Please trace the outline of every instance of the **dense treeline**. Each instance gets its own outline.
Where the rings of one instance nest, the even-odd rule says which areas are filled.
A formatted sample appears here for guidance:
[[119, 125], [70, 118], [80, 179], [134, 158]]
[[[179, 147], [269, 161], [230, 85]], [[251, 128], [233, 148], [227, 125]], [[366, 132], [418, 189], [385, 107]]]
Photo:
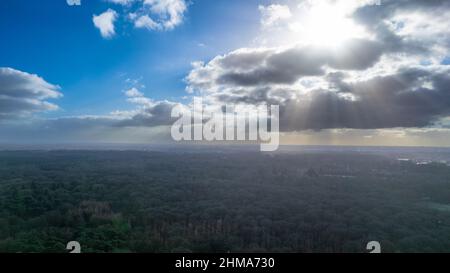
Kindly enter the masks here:
[[83, 252], [229, 252], [266, 251], [277, 252], [364, 252], [367, 241], [380, 240], [384, 252], [450, 252], [450, 167], [443, 164], [416, 165], [412, 162], [403, 162], [379, 156], [352, 153], [268, 154], [252, 152], [211, 153], [54, 151], [23, 151], [19, 152], [0, 152], [0, 252], [65, 252], [66, 242], [74, 240], [81, 242]]

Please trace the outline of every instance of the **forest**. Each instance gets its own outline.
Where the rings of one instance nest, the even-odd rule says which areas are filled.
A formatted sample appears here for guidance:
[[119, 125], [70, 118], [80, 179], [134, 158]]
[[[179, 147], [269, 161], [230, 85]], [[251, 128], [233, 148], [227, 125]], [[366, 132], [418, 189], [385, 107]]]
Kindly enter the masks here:
[[383, 252], [450, 252], [450, 167], [441, 163], [418, 164], [414, 162], [366, 153], [348, 152], [321, 152], [265, 153], [251, 151], [209, 152], [105, 151], [0, 151], [0, 252], [67, 252], [66, 245], [68, 241], [79, 241], [83, 252], [149, 252], [153, 253], [226, 252], [367, 252], [366, 245], [369, 241], [380, 241]]

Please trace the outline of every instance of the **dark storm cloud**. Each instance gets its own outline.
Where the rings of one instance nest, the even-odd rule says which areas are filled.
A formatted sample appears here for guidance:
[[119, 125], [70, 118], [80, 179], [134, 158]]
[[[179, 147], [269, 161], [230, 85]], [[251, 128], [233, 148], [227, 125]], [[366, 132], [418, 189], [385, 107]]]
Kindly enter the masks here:
[[172, 102], [166, 101], [161, 101], [155, 103], [140, 110], [136, 113], [130, 117], [120, 121], [114, 126], [123, 127], [142, 127], [140, 126], [149, 127], [165, 125], [170, 125], [176, 120], [171, 117], [172, 108], [177, 104]]
[[[45, 100], [62, 97], [58, 86], [49, 83], [39, 76], [9, 68], [0, 68], [0, 141], [31, 141], [35, 142], [57, 141], [100, 140], [109, 140], [113, 141], [127, 139], [136, 139], [145, 140], [145, 135], [150, 132], [143, 133], [144, 127], [154, 127], [171, 124], [171, 110], [174, 103], [166, 101], [155, 102], [143, 96], [133, 97], [131, 102], [139, 106], [135, 111], [115, 113], [102, 116], [85, 116], [63, 117], [52, 119], [40, 119], [30, 114], [34, 113], [58, 109], [58, 106]], [[132, 137], [128, 134], [137, 134]]]
[[288, 87], [275, 87], [271, 86], [259, 87], [231, 88], [221, 92], [210, 94], [210, 98], [214, 98], [217, 103], [226, 104], [251, 104], [256, 105], [262, 103], [274, 105], [280, 105], [280, 125], [282, 131], [315, 130], [343, 128], [358, 129], [373, 129], [403, 127], [420, 127], [431, 126], [443, 118], [450, 115], [450, 68], [407, 68], [401, 69], [395, 74], [374, 77], [364, 81], [353, 81], [345, 72], [335, 72], [327, 74], [324, 78], [329, 82], [329, 88], [312, 90], [304, 94], [292, 98], [292, 94], [298, 94], [298, 90]]
[[211, 94], [210, 97], [215, 98], [215, 101], [225, 104], [242, 104], [240, 103], [255, 105], [263, 103], [270, 104], [280, 104], [281, 101], [285, 101], [290, 99], [292, 96], [292, 94], [297, 91], [287, 88], [281, 88], [259, 87], [244, 89], [234, 89], [226, 93]]
[[0, 120], [13, 118], [29, 114], [33, 112], [48, 111], [58, 109], [57, 105], [44, 101], [47, 99], [57, 98], [63, 96], [59, 91], [59, 87], [47, 82], [39, 76], [20, 71], [10, 68], [0, 68]]
[[250, 49], [246, 50], [238, 50], [234, 52], [229, 53], [226, 58], [221, 58], [217, 60], [220, 66], [226, 69], [236, 69], [249, 70], [257, 66], [261, 65], [261, 61], [265, 59], [271, 52], [268, 50], [259, 50]]
[[340, 77], [339, 84], [334, 86], [340, 89], [336, 93], [328, 90], [314, 90], [306, 97], [299, 101], [288, 101], [281, 106], [281, 119], [280, 124], [283, 130], [289, 131], [293, 130], [342, 128], [365, 129], [404, 127], [422, 127], [431, 125], [440, 118], [450, 115], [450, 70], [440, 71], [431, 71], [420, 69], [405, 69], [394, 75], [374, 78], [365, 82], [345, 83]]
[[364, 70], [374, 65], [380, 58], [383, 53], [383, 45], [379, 43], [379, 42], [361, 39], [353, 39], [348, 41], [342, 45], [337, 49], [332, 51], [328, 58], [327, 63], [331, 68], [339, 69], [344, 70]]
[[[216, 80], [218, 84], [233, 84], [239, 86], [251, 86], [274, 83], [276, 84], [287, 83], [294, 83], [299, 77], [303, 76], [322, 75], [323, 71], [322, 67], [325, 63], [327, 54], [325, 51], [312, 48], [303, 49], [299, 48], [291, 48], [286, 50], [278, 52], [275, 50], [266, 50], [263, 55], [260, 51], [254, 51], [252, 57], [252, 53], [248, 51], [244, 53], [235, 52], [222, 58], [215, 68], [224, 71]], [[248, 62], [249, 58], [253, 61]], [[234, 64], [231, 67], [230, 63]], [[231, 58], [232, 61], [227, 60]]]
[[239, 86], [252, 86], [264, 84], [292, 84], [300, 78], [306, 76], [316, 76], [324, 74], [324, 66], [328, 66], [332, 68], [346, 70], [363, 70], [375, 64], [379, 59], [382, 54], [382, 45], [374, 41], [359, 39], [352, 39], [335, 49], [323, 49], [312, 47], [294, 47], [279, 51], [275, 50], [266, 50], [264, 53], [256, 49], [253, 54], [249, 51], [241, 52], [234, 52], [221, 58], [219, 62], [214, 63], [216, 69], [224, 71], [216, 80], [218, 84], [233, 84]]

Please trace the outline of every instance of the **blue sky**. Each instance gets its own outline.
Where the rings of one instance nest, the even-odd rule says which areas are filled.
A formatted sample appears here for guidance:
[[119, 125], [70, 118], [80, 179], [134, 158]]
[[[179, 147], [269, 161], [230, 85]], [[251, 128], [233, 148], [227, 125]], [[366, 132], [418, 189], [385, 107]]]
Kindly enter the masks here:
[[424, 1], [418, 0], [382, 0], [380, 5], [371, 0], [54, 0], [1, 0], [0, 5], [0, 137], [0, 142], [147, 142], [170, 141], [171, 110], [176, 104], [188, 108], [194, 96], [202, 96], [206, 104], [217, 109], [226, 104], [260, 105], [267, 104], [280, 106], [281, 143], [296, 144], [450, 146], [450, 2], [445, 0]]
[[104, 39], [92, 22], [92, 16], [111, 8], [120, 12], [124, 7], [103, 1], [86, 0], [79, 6], [69, 6], [65, 0], [44, 0], [40, 1], [18, 0], [6, 0], [0, 2], [0, 34], [3, 41], [0, 45], [0, 66], [9, 67], [39, 75], [49, 82], [61, 86], [64, 97], [58, 100], [61, 111], [46, 113], [50, 116], [64, 115], [105, 114], [118, 109], [126, 109], [130, 107], [123, 98], [123, 91], [131, 86], [126, 80], [140, 80], [140, 85], [146, 85], [141, 91], [155, 99], [169, 99], [177, 101], [186, 95], [184, 79], [191, 68], [191, 62], [199, 60], [207, 60], [236, 48], [249, 44], [259, 26], [258, 5], [262, 2], [233, 0], [198, 1], [188, 4], [188, 10], [184, 15], [183, 23], [170, 31], [151, 31], [144, 29], [136, 29], [121, 17], [116, 24], [116, 35], [110, 39]]

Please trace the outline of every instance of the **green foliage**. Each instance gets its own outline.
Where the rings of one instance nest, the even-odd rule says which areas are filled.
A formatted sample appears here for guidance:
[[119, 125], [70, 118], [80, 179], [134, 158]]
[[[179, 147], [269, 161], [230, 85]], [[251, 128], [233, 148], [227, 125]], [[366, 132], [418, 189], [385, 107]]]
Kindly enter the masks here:
[[106, 152], [70, 151], [48, 152], [0, 152], [0, 252], [65, 252], [66, 243], [73, 240], [81, 242], [83, 252], [340, 252], [364, 252], [366, 243], [373, 240], [381, 241], [383, 252], [448, 252], [450, 248], [450, 168], [442, 164], [416, 165], [411, 162], [402, 162], [379, 156], [346, 153], [312, 154], [210, 153]]

